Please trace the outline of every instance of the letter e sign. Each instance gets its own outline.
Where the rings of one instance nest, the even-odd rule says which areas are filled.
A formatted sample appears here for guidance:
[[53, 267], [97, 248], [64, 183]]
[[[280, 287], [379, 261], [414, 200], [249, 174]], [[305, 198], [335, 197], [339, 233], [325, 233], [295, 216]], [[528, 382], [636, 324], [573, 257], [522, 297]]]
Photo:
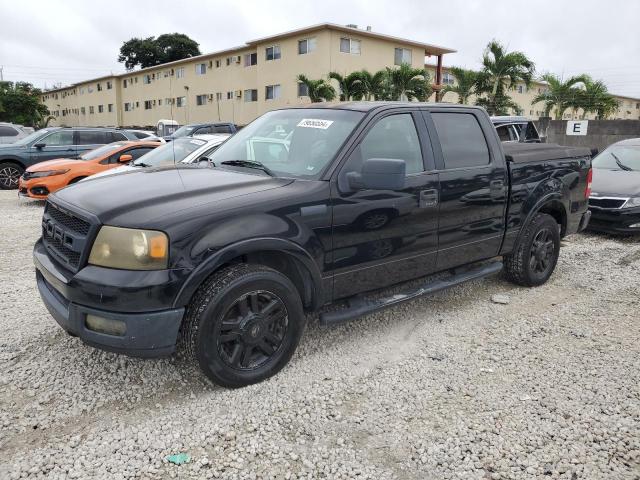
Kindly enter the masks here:
[[581, 121], [567, 121], [566, 135], [571, 136], [587, 136], [588, 120], [583, 120]]

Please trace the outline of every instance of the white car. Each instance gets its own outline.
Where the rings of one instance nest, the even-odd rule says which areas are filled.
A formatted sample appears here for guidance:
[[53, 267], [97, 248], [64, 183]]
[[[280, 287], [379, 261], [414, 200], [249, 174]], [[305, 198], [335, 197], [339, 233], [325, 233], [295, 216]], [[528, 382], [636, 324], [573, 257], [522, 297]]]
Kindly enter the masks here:
[[21, 125], [2, 122], [0, 122], [0, 144], [11, 144], [16, 142], [22, 138], [26, 137], [31, 133], [33, 133], [34, 129], [30, 127], [25, 127]]
[[157, 136], [153, 131], [128, 129], [129, 133], [130, 132], [139, 139], [145, 141], [156, 141], [162, 143], [167, 143], [163, 138]]
[[154, 167], [179, 163], [195, 163], [204, 158], [211, 153], [231, 135], [229, 134], [211, 134], [180, 138], [161, 146], [142, 156], [130, 164], [108, 170], [86, 178], [80, 181], [86, 181], [100, 177], [136, 170], [140, 168], [150, 167]]

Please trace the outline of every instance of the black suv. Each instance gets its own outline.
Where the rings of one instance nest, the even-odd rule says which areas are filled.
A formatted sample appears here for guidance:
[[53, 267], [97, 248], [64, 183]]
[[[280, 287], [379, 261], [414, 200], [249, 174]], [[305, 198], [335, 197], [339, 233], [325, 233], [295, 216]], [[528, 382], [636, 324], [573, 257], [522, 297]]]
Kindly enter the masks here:
[[77, 158], [82, 154], [97, 147], [116, 141], [139, 140], [134, 134], [128, 131], [114, 128], [90, 127], [54, 127], [39, 130], [10, 145], [0, 145], [0, 189], [15, 189], [18, 185], [18, 180], [26, 168], [42, 161], [60, 158]]
[[[466, 281], [504, 270], [510, 281], [527, 286], [541, 285], [551, 276], [559, 256], [561, 236], [582, 230], [589, 221], [590, 150], [545, 144], [501, 144], [486, 112], [478, 107], [423, 103], [344, 102], [270, 111], [230, 137], [202, 162], [149, 168], [80, 182], [50, 195], [43, 215], [42, 236], [34, 248], [37, 282], [44, 303], [61, 327], [91, 345], [118, 352], [149, 357], [170, 354], [181, 344], [213, 381], [232, 388], [260, 381], [280, 370], [293, 355], [310, 313], [344, 299], [343, 307], [320, 310], [320, 323], [334, 324]], [[367, 292], [437, 273], [440, 279], [407, 285], [390, 296], [366, 296]]]

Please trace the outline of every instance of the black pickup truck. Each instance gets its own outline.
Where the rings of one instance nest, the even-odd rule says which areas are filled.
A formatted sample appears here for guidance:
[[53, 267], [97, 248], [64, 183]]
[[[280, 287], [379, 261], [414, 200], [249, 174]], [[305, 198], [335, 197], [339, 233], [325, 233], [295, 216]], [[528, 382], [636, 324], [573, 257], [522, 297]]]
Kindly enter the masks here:
[[[561, 237], [584, 229], [590, 217], [587, 207], [591, 175], [589, 150], [542, 144], [502, 145], [484, 109], [453, 105], [410, 103], [341, 103], [275, 110], [258, 118], [197, 164], [152, 168], [82, 182], [51, 195], [45, 207], [41, 238], [33, 248], [39, 292], [53, 317], [67, 331], [92, 346], [132, 355], [151, 357], [170, 354], [179, 347], [192, 356], [212, 381], [234, 388], [260, 381], [278, 372], [291, 358], [302, 334], [309, 313], [318, 311], [321, 324], [334, 324], [466, 281], [503, 271], [509, 280], [524, 286], [542, 285], [551, 275], [558, 259]], [[387, 297], [365, 293], [402, 283], [405, 288]]]

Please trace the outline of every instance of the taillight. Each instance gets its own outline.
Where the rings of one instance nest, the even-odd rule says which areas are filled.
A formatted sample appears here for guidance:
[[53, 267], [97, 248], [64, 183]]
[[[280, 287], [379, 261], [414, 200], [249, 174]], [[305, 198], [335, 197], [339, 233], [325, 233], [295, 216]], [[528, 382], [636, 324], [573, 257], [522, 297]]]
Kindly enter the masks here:
[[585, 190], [585, 199], [588, 199], [591, 193], [592, 185], [593, 170], [590, 168], [587, 175], [587, 184]]

